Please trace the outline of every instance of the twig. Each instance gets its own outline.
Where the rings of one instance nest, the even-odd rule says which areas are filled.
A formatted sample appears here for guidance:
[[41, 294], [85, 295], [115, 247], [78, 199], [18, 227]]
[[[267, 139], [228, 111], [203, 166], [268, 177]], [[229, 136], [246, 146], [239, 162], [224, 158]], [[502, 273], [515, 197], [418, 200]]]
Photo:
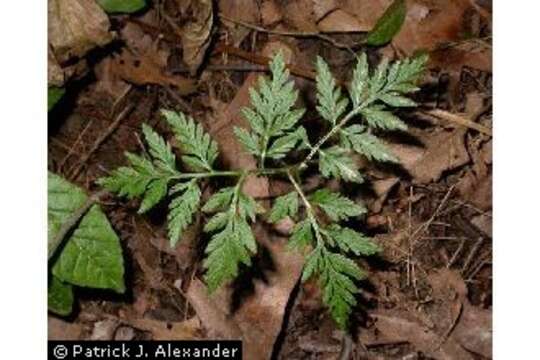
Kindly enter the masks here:
[[465, 240], [462, 240], [460, 244], [450, 260], [447, 265], [447, 268], [449, 268], [453, 265], [457, 258], [457, 257], [462, 250], [465, 244]]
[[[249, 23], [239, 20], [233, 19], [228, 17], [222, 13], [219, 13], [218, 16], [221, 20], [235, 24], [260, 32], [276, 35], [295, 37], [308, 38], [317, 38], [321, 40], [325, 41], [338, 48], [346, 50], [355, 55], [354, 51], [352, 49], [349, 45], [341, 43], [328, 36], [321, 32], [305, 32], [277, 30], [267, 29], [254, 24]], [[344, 33], [336, 31], [335, 33]]]
[[491, 263], [490, 256], [486, 256], [482, 261], [480, 261], [478, 265], [472, 270], [470, 274], [465, 281], [465, 282], [469, 282], [473, 280], [473, 279], [482, 268], [486, 265]]
[[483, 242], [483, 237], [479, 237], [478, 239], [469, 253], [468, 257], [466, 258], [465, 262], [462, 267], [461, 272], [464, 275], [466, 271], [473, 259]]
[[352, 349], [353, 342], [351, 337], [349, 333], [345, 332], [343, 336], [341, 346], [341, 350], [339, 355], [338, 360], [350, 360]]
[[425, 111], [423, 113], [442, 119], [453, 122], [460, 125], [464, 126], [468, 128], [474, 129], [488, 136], [492, 136], [492, 130], [489, 128], [480, 124], [476, 123], [469, 119], [461, 115], [455, 114], [444, 110], [438, 109], [431, 110]]
[[130, 104], [124, 108], [124, 109], [116, 118], [105, 131], [94, 143], [91, 149], [86, 153], [82, 156], [81, 160], [78, 165], [71, 173], [69, 179], [73, 181], [78, 177], [81, 171], [90, 157], [100, 146], [117, 128], [121, 122], [134, 107], [134, 105]]
[[78, 209], [62, 224], [55, 237], [48, 242], [48, 260], [50, 260], [56, 252], [65, 239], [67, 234], [75, 227], [90, 208], [94, 204], [99, 201], [100, 197], [101, 197], [107, 193], [107, 191], [103, 190], [89, 197], [85, 203]]
[[[226, 45], [219, 45], [215, 50], [216, 53], [226, 53], [237, 57], [250, 62], [264, 66], [267, 66], [271, 59], [265, 56], [251, 53], [235, 47]], [[315, 81], [316, 75], [313, 71], [302, 68], [291, 64], [286, 64], [287, 67], [291, 73], [291, 74], [305, 78], [309, 80]]]
[[[411, 236], [411, 239], [415, 238], [421, 231], [425, 231], [435, 219], [439, 214], [442, 208], [448, 199], [451, 193], [455, 186], [456, 185], [452, 185], [449, 189], [445, 195], [441, 202], [431, 217], [428, 221], [419, 226]], [[414, 247], [416, 243], [417, 243], [418, 239], [415, 239], [412, 244]]]
[[[204, 69], [204, 71], [228, 71], [249, 72], [265, 72], [269, 70], [267, 66], [247, 64], [245, 63], [238, 64], [215, 64], [207, 65]], [[180, 67], [171, 69], [170, 70], [171, 73], [188, 73], [191, 71], [186, 67]]]
[[58, 170], [60, 173], [62, 169], [69, 158], [73, 153], [75, 149], [81, 141], [84, 135], [93, 123], [93, 120], [90, 120], [83, 130], [80, 132], [77, 138], [73, 144], [71, 145], [69, 150], [58, 166]]
[[170, 86], [164, 86], [165, 89], [168, 94], [172, 97], [173, 97], [176, 102], [181, 106], [183, 111], [186, 112], [192, 113], [193, 111], [192, 107], [179, 95], [174, 91], [172, 90]]

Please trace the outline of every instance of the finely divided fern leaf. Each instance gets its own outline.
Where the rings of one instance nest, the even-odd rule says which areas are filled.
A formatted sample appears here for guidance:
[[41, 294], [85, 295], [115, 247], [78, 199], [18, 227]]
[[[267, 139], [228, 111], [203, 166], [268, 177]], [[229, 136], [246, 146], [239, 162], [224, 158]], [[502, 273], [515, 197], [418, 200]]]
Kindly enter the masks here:
[[[249, 266], [257, 248], [251, 225], [264, 210], [256, 200], [242, 192], [242, 186], [248, 175], [262, 176], [287, 175], [295, 190], [277, 198], [266, 219], [273, 224], [287, 217], [297, 221], [291, 232], [289, 246], [308, 254], [302, 274], [302, 282], [316, 276], [322, 289], [324, 301], [338, 325], [344, 330], [358, 294], [356, 282], [366, 275], [349, 256], [371, 256], [381, 250], [368, 236], [339, 223], [366, 213], [364, 206], [328, 189], [319, 189], [308, 196], [304, 194], [300, 181], [304, 170], [315, 162], [324, 177], [360, 183], [364, 180], [354, 159], [360, 154], [369, 160], [391, 162], [397, 161], [378, 136], [383, 131], [407, 130], [406, 124], [393, 113], [393, 109], [417, 105], [407, 96], [419, 90], [416, 83], [427, 62], [426, 56], [390, 62], [384, 59], [371, 71], [366, 54], [359, 55], [347, 93], [343, 92], [324, 60], [317, 58], [316, 66], [317, 110], [330, 130], [312, 144], [305, 129], [298, 123], [306, 110], [292, 108], [299, 97], [281, 54], [277, 54], [270, 63], [271, 78], [260, 77], [257, 88], [249, 91], [251, 106], [240, 110], [250, 128], [234, 128], [235, 135], [246, 151], [258, 158], [260, 167], [254, 170], [218, 171], [213, 167], [218, 155], [218, 144], [190, 117], [170, 111], [163, 111], [164, 118], [172, 129], [181, 152], [181, 160], [191, 172], [183, 173], [176, 168], [176, 157], [170, 145], [147, 125], [142, 125], [150, 159], [126, 152], [129, 165], [117, 169], [98, 182], [107, 189], [127, 198], [142, 197], [140, 212], [146, 212], [169, 194], [168, 232], [171, 244], [175, 245], [201, 205], [201, 191], [199, 182], [208, 177], [225, 176], [237, 177], [236, 185], [217, 190], [200, 209], [209, 217], [203, 229], [212, 236], [205, 250], [206, 258], [203, 263], [207, 286], [212, 291], [237, 276], [242, 264]], [[265, 168], [265, 158], [283, 162], [294, 151], [309, 151], [299, 163], [278, 168]]]
[[173, 131], [183, 153], [182, 159], [188, 166], [194, 170], [206, 170], [211, 171], [214, 162], [218, 155], [218, 145], [204, 130], [200, 124], [196, 124], [192, 118], [184, 115], [184, 114], [166, 110], [162, 110], [163, 115]]
[[271, 223], [275, 223], [283, 219], [288, 216], [291, 217], [295, 216], [297, 214], [299, 205], [298, 200], [298, 196], [297, 192], [291, 192], [277, 198], [271, 211], [268, 219]]
[[361, 233], [345, 227], [342, 227], [336, 224], [333, 224], [323, 230], [322, 230], [331, 246], [337, 246], [342, 252], [351, 252], [358, 256], [360, 255], [367, 256], [375, 255], [380, 252], [380, 247], [372, 242], [370, 238]]
[[250, 96], [252, 108], [242, 108], [242, 114], [250, 125], [252, 132], [235, 127], [234, 131], [238, 139], [248, 152], [260, 158], [263, 165], [265, 158], [281, 159], [296, 146], [299, 139], [296, 125], [304, 113], [305, 109], [292, 109], [298, 97], [298, 93], [294, 88], [294, 83], [289, 80], [289, 72], [286, 68], [283, 57], [280, 52], [270, 63], [271, 79], [260, 77], [258, 83], [258, 90], [250, 88]]
[[[181, 236], [182, 231], [192, 222], [193, 217], [199, 206], [201, 197], [201, 191], [195, 180], [192, 180], [187, 183], [183, 183], [170, 190], [172, 194], [176, 194], [176, 197], [169, 203], [169, 212], [167, 217], [168, 235], [170, 240], [171, 246], [175, 246]], [[179, 196], [178, 193], [182, 193]]]
[[176, 159], [174, 154], [171, 149], [171, 146], [159, 135], [150, 127], [146, 124], [142, 124], [142, 128], [145, 139], [149, 147], [149, 151], [158, 169], [168, 172], [172, 173], [172, 174], [176, 173]]
[[209, 290], [213, 291], [221, 285], [237, 276], [240, 263], [251, 266], [251, 257], [257, 250], [255, 239], [250, 226], [247, 221], [248, 217], [254, 222], [257, 211], [257, 205], [253, 199], [240, 191], [241, 181], [234, 187], [223, 190], [213, 195], [205, 205], [204, 210], [209, 212], [228, 207], [226, 211], [219, 212], [206, 224], [205, 231], [210, 232], [221, 230], [213, 235], [205, 251], [207, 255], [203, 265], [207, 270], [205, 277]]
[[319, 189], [309, 197], [310, 203], [321, 208], [332, 221], [339, 221], [348, 219], [350, 217], [354, 217], [363, 214], [367, 211], [364, 207], [339, 194], [340, 193], [333, 192], [327, 189]]
[[371, 134], [364, 132], [364, 127], [356, 124], [341, 130], [340, 143], [342, 147], [353, 150], [359, 154], [364, 155], [368, 160], [372, 160], [386, 162], [397, 162], [398, 160], [386, 147], [379, 138]]
[[342, 96], [340, 88], [336, 86], [336, 82], [331, 73], [327, 63], [320, 57], [317, 57], [316, 65], [317, 69], [316, 86], [317, 84], [317, 98], [319, 105], [316, 107], [319, 113], [322, 117], [333, 125], [335, 125], [338, 118], [343, 114], [347, 107], [348, 103], [348, 99]]
[[352, 182], [361, 183], [363, 182], [363, 178], [359, 172], [358, 167], [350, 155], [350, 151], [339, 146], [333, 146], [323, 150], [319, 150], [320, 159], [319, 160], [319, 168], [323, 176], [328, 178], [332, 177], [337, 179], [341, 179]]

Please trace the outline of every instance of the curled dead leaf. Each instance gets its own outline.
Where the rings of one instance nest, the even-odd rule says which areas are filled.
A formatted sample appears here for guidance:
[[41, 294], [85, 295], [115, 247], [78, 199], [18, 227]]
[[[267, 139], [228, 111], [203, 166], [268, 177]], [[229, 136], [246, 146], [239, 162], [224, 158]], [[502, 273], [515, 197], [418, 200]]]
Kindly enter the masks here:
[[48, 40], [59, 63], [63, 63], [73, 57], [82, 57], [91, 49], [98, 46], [103, 46], [112, 40], [112, 36], [109, 30], [110, 24], [107, 16], [100, 6], [93, 0], [49, 0], [48, 5]]
[[195, 74], [203, 59], [210, 42], [210, 37], [213, 24], [213, 4], [211, 0], [198, 0], [192, 2], [191, 11], [193, 15], [192, 20], [187, 23], [184, 27], [181, 35], [183, 48], [183, 59], [190, 69], [191, 74]]
[[437, 181], [442, 175], [446, 171], [455, 169], [468, 163], [470, 159], [465, 143], [465, 136], [466, 129], [459, 128], [450, 132], [444, 131], [430, 133], [416, 132], [417, 137], [423, 146], [417, 146], [401, 144], [389, 144], [388, 147], [399, 160], [404, 169], [408, 171], [416, 183], [426, 183]]

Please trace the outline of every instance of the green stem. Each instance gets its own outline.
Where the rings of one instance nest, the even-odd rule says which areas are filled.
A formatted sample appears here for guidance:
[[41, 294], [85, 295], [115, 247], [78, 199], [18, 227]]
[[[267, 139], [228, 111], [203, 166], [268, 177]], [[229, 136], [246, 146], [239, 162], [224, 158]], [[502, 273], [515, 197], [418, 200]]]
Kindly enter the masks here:
[[240, 177], [244, 175], [248, 175], [252, 174], [259, 175], [267, 175], [286, 174], [290, 170], [298, 169], [298, 165], [276, 168], [261, 169], [261, 168], [247, 170], [227, 171], [218, 171], [195, 173], [181, 173], [176, 175], [172, 175], [169, 179], [173, 180], [196, 179], [212, 177]]
[[305, 195], [297, 181], [294, 178], [293, 174], [289, 170], [287, 173], [289, 179], [296, 191], [299, 195], [306, 209], [307, 215], [310, 222], [314, 231], [317, 242], [317, 248], [324, 247], [324, 244], [318, 223], [314, 214], [313, 208], [311, 204]]
[[342, 128], [351, 119], [375, 100], [375, 97], [370, 97], [365, 101], [357, 107], [353, 109], [336, 125], [323, 137], [312, 147], [310, 153], [306, 157], [299, 165], [300, 170], [307, 167], [307, 163], [315, 156], [322, 146]]

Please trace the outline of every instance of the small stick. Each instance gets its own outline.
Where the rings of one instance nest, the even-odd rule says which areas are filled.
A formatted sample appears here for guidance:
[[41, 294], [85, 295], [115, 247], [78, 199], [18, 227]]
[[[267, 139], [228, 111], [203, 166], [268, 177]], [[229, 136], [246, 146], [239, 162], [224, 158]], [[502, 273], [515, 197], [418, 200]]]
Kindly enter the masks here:
[[423, 113], [442, 119], [453, 122], [462, 126], [469, 128], [474, 129], [488, 136], [492, 136], [492, 130], [489, 128], [480, 124], [476, 123], [469, 119], [461, 115], [456, 114], [440, 109], [431, 109], [433, 110], [424, 111]]
[[135, 106], [131, 104], [126, 106], [122, 112], [115, 119], [106, 130], [94, 143], [91, 149], [86, 153], [85, 153], [77, 167], [71, 172], [69, 179], [73, 181], [78, 177], [82, 169], [91, 156], [110, 135], [116, 130], [120, 123]]
[[84, 135], [93, 123], [93, 120], [90, 120], [83, 130], [80, 133], [75, 141], [71, 146], [68, 152], [64, 158], [61, 161], [58, 167], [58, 171], [61, 172], [61, 171], [64, 166], [66, 162], [73, 153], [75, 149], [79, 144], [81, 142]]
[[[218, 53], [223, 52], [237, 57], [256, 64], [267, 66], [271, 59], [265, 56], [251, 53], [238, 48], [226, 45], [221, 45], [216, 48], [215, 52]], [[293, 65], [287, 64], [287, 67], [291, 73], [291, 74], [305, 78], [309, 80], [315, 81], [316, 75], [313, 71], [309, 70]]]
[[[269, 70], [267, 66], [247, 64], [243, 63], [239, 64], [212, 64], [204, 67], [204, 71], [228, 71], [249, 72], [265, 72]], [[186, 67], [177, 67], [179, 68], [174, 68], [169, 71], [172, 73], [188, 73], [191, 71]]]
[[[429, 220], [423, 224], [419, 226], [411, 236], [411, 238], [415, 238], [421, 231], [425, 231], [435, 219], [439, 214], [443, 206], [446, 202], [447, 201], [455, 186], [456, 185], [452, 185], [447, 192], [439, 205]], [[418, 240], [418, 239], [415, 239], [412, 244], [414, 247]]]
[[353, 342], [351, 337], [349, 333], [345, 332], [342, 339], [341, 350], [339, 355], [338, 360], [350, 360], [352, 349]]
[[[267, 29], [254, 24], [248, 23], [240, 20], [236, 20], [228, 17], [222, 13], [218, 13], [218, 17], [224, 21], [239, 25], [256, 31], [271, 34], [285, 36], [308, 38], [317, 38], [327, 42], [340, 49], [348, 50], [351, 54], [355, 55], [354, 51], [347, 45], [339, 42], [321, 32], [306, 32], [288, 31]], [[332, 32], [335, 33], [344, 33], [342, 32]]]
[[477, 252], [483, 242], [483, 237], [479, 237], [478, 239], [469, 253], [469, 254], [463, 266], [462, 265], [461, 273], [464, 274], [469, 266], [474, 256]]
[[448, 263], [447, 266], [447, 268], [449, 268], [453, 265], [457, 258], [457, 257], [462, 250], [464, 246], [465, 242], [465, 240], [462, 240], [458, 248], [454, 253], [452, 257]]

